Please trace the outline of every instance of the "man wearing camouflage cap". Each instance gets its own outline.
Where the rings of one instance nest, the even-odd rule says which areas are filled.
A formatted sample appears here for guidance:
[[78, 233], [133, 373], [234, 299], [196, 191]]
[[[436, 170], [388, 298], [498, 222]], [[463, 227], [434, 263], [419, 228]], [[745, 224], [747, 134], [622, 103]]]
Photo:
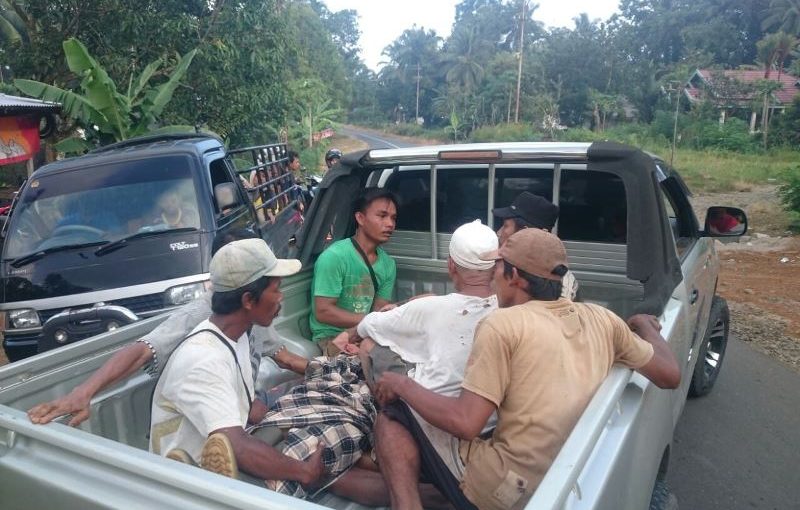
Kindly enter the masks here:
[[[388, 484], [393, 508], [420, 508], [416, 482], [421, 472], [459, 509], [519, 509], [525, 506], [587, 405], [615, 362], [634, 369], [662, 388], [676, 388], [680, 381], [680, 367], [660, 332], [656, 317], [637, 314], [625, 322], [608, 310], [593, 304], [574, 303], [561, 297], [561, 280], [568, 268], [564, 244], [554, 235], [539, 229], [525, 229], [513, 234], [498, 250], [483, 257], [496, 262], [494, 281], [500, 309], [489, 315], [477, 328], [459, 397], [447, 397], [430, 392], [405, 376], [386, 372], [377, 383], [376, 395], [380, 403], [405, 408], [404, 414], [380, 415], [376, 423], [379, 464]], [[460, 439], [460, 465], [449, 470], [421, 433], [409, 407], [430, 424]], [[497, 426], [489, 438], [478, 437], [491, 415], [497, 412]]]

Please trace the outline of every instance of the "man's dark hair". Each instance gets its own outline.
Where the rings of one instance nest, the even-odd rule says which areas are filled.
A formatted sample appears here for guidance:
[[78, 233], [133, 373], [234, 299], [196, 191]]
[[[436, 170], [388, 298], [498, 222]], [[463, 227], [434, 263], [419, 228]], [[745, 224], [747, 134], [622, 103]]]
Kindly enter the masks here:
[[393, 202], [397, 209], [399, 206], [399, 200], [396, 194], [385, 188], [374, 188], [364, 188], [355, 200], [353, 204], [353, 209], [354, 213], [358, 212], [365, 213], [373, 201], [380, 199], [387, 199]]
[[287, 153], [287, 163], [291, 163], [294, 159], [299, 158], [299, 154], [296, 151], [290, 150]]
[[212, 243], [211, 252], [212, 257], [216, 254], [218, 250], [227, 244], [234, 241], [246, 239], [256, 239], [260, 237], [252, 230], [248, 228], [235, 228], [218, 232]]
[[211, 305], [212, 311], [216, 314], [225, 315], [233, 313], [242, 308], [242, 298], [246, 293], [250, 293], [255, 303], [258, 303], [263, 292], [271, 283], [273, 277], [263, 276], [262, 277], [236, 290], [224, 292], [214, 292], [212, 295], [212, 301]]
[[514, 217], [512, 218], [511, 218], [515, 225], [517, 230], [521, 230], [525, 228], [536, 228], [530, 223], [520, 217]]
[[513, 278], [513, 269], [516, 268], [519, 276], [528, 283], [527, 292], [532, 298], [543, 301], [554, 301], [560, 298], [562, 291], [562, 281], [552, 280], [529, 274], [503, 259], [504, 267], [503, 275], [508, 279]]

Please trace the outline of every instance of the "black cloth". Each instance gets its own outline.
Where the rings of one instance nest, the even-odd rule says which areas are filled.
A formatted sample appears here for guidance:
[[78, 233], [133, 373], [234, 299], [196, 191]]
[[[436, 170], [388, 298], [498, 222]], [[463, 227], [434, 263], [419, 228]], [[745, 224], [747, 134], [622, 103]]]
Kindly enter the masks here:
[[418, 446], [420, 458], [422, 481], [433, 484], [454, 507], [459, 510], [478, 510], [476, 506], [467, 499], [460, 488], [460, 483], [455, 477], [436, 451], [405, 402], [395, 401], [384, 407], [382, 411], [387, 417], [403, 425], [411, 434]]

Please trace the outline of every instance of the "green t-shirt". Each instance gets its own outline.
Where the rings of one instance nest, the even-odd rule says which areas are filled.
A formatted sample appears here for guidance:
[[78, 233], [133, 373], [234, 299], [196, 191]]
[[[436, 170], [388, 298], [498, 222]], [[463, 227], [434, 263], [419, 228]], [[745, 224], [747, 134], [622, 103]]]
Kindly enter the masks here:
[[[316, 309], [313, 297], [337, 298], [337, 307], [356, 313], [370, 313], [375, 293], [367, 265], [348, 237], [334, 243], [322, 253], [315, 264], [312, 285], [312, 306], [310, 318], [310, 326], [314, 341], [337, 335], [345, 329], [319, 322], [316, 318]], [[386, 300], [391, 300], [396, 276], [396, 263], [382, 248], [377, 248], [377, 261], [372, 266], [379, 285], [377, 296]]]

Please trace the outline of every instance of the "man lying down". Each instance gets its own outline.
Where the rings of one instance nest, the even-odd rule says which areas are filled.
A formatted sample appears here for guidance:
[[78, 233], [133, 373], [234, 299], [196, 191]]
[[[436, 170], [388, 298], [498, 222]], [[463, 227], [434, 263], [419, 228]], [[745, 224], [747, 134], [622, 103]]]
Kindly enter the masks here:
[[[368, 314], [357, 327], [341, 334], [337, 341], [361, 345], [358, 356], [340, 355], [332, 359], [323, 357], [307, 360], [281, 347], [272, 356], [279, 366], [305, 375], [304, 381], [278, 400], [254, 430], [276, 427], [287, 431], [284, 442], [277, 446], [284, 455], [302, 461], [311, 459], [318, 443], [324, 444], [323, 457], [331, 492], [374, 507], [389, 505], [387, 486], [368, 454], [374, 446], [373, 426], [378, 411], [368, 386], [385, 371], [408, 373], [422, 386], [448, 396], [458, 396], [477, 324], [498, 306], [491, 287], [494, 262], [481, 260], [480, 255], [498, 249], [497, 237], [490, 228], [477, 221], [460, 227], [454, 232], [449, 246], [448, 273], [456, 291], [444, 296], [423, 296], [390, 310]], [[269, 488], [302, 498], [310, 493], [297, 481], [268, 482]], [[438, 506], [441, 500], [433, 487], [421, 485], [426, 505]], [[425, 427], [426, 432], [432, 435], [442, 432], [433, 427]]]

